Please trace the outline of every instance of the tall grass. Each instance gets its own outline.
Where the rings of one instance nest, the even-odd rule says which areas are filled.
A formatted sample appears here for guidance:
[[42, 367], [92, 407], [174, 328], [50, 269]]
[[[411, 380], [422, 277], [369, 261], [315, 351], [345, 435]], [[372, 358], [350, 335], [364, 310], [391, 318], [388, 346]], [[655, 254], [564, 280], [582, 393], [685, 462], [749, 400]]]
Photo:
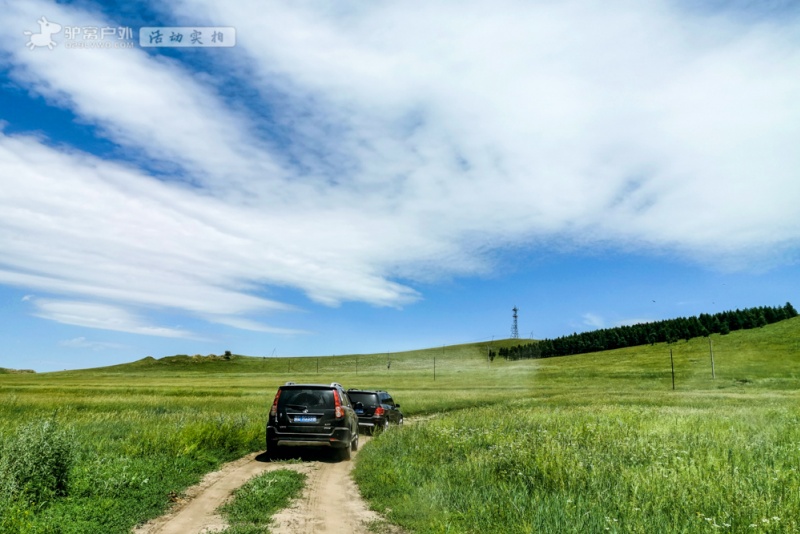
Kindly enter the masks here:
[[800, 416], [791, 408], [764, 406], [756, 409], [635, 407], [612, 405], [562, 408], [532, 401], [505, 409], [487, 408], [465, 410], [381, 436], [361, 452], [355, 475], [363, 494], [380, 509], [389, 510], [389, 519], [417, 532], [666, 532], [751, 531], [794, 532], [800, 530]]
[[66, 495], [71, 465], [74, 457], [74, 436], [67, 430], [60, 428], [54, 418], [41, 421], [28, 423], [20, 428], [14, 437], [2, 444], [2, 454], [0, 458], [0, 496], [7, 502], [16, 498], [25, 497], [38, 501], [46, 501], [56, 497]]
[[[800, 321], [790, 320], [769, 329], [713, 337], [717, 378], [712, 378], [708, 339], [578, 356], [510, 364], [506, 402], [497, 402], [495, 388], [488, 391], [494, 402], [491, 406], [450, 411], [423, 423], [381, 435], [360, 453], [354, 474], [365, 497], [391, 520], [416, 533], [455, 532], [800, 532], [800, 330]], [[676, 387], [672, 390], [669, 350], [675, 363]], [[466, 380], [464, 386], [481, 396], [488, 392]], [[525, 376], [527, 389], [514, 376]], [[438, 394], [449, 397], [448, 384]]]
[[92, 532], [115, 533], [129, 532], [133, 525], [163, 512], [183, 489], [199, 480], [201, 476], [222, 463], [263, 447], [263, 408], [260, 402], [243, 403], [235, 396], [211, 404], [204, 395], [137, 395], [134, 386], [125, 394], [87, 391], [84, 387], [59, 387], [52, 391], [47, 376], [40, 376], [43, 392], [29, 385], [3, 397], [9, 402], [0, 403], [0, 429], [4, 444], [0, 451], [0, 472], [4, 486], [11, 486], [0, 506], [0, 532]]

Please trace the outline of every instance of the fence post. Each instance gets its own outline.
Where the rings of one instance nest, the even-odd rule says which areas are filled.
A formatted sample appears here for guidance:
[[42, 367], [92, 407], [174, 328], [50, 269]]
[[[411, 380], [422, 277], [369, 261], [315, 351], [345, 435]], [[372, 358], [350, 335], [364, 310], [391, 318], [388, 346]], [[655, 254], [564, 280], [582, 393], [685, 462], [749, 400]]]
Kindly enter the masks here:
[[709, 348], [711, 361], [712, 379], [715, 379], [715, 369], [714, 358], [712, 342], [710, 335], [709, 338]]
[[673, 352], [671, 348], [670, 351], [671, 368], [672, 372], [672, 389], [675, 390], [675, 382], [674, 367]]

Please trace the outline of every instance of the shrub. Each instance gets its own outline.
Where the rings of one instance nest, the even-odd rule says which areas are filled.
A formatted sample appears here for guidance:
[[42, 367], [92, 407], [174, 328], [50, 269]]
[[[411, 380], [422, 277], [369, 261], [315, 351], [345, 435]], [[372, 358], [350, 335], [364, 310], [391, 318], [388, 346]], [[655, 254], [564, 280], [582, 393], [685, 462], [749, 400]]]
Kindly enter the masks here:
[[54, 418], [43, 422], [32, 423], [21, 426], [13, 437], [7, 440], [0, 454], [0, 499], [8, 500], [20, 497], [26, 497], [37, 502], [45, 502], [56, 496], [63, 496], [67, 494], [69, 475], [75, 453], [76, 441], [71, 431], [59, 428]]

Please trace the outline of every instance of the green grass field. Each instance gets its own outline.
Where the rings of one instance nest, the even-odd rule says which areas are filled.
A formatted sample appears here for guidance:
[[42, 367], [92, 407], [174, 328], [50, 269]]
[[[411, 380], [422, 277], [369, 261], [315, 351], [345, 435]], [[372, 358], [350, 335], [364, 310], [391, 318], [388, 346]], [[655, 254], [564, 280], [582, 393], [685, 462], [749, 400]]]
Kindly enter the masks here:
[[[266, 414], [277, 386], [285, 381], [340, 382], [346, 387], [378, 387], [390, 390], [407, 416], [434, 416], [376, 438], [358, 455], [355, 476], [366, 498], [394, 522], [416, 532], [800, 532], [800, 317], [753, 330], [712, 337], [716, 378], [712, 378], [708, 338], [569, 357], [523, 361], [487, 360], [488, 343], [471, 344], [392, 354], [302, 358], [200, 357], [151, 358], [108, 368], [40, 374], [0, 374], [0, 532], [129, 532], [132, 526], [162, 513], [182, 490], [225, 461], [263, 448]], [[670, 372], [670, 349], [675, 366], [675, 391]], [[514, 341], [495, 341], [493, 349]]]

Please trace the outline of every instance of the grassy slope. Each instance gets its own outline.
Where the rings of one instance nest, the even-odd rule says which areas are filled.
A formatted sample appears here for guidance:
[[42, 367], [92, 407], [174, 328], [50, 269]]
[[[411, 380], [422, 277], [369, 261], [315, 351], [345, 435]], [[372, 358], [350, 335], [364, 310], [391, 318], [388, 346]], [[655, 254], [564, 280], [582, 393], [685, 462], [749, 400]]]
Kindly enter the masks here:
[[[425, 424], [379, 437], [361, 454], [355, 474], [364, 495], [392, 520], [415, 532], [745, 532], [800, 532], [800, 415], [800, 319], [794, 318], [765, 328], [712, 337], [717, 375], [712, 380], [708, 340], [701, 339], [569, 357], [507, 364], [505, 379], [515, 386], [515, 396], [496, 406], [450, 412]], [[472, 387], [484, 393], [495, 380], [499, 366]], [[675, 364], [676, 390], [672, 390], [669, 354], [671, 348]]]
[[[604, 425], [617, 418], [647, 433], [675, 433], [679, 427], [694, 429], [705, 415], [727, 411], [743, 420], [762, 419], [781, 432], [786, 422], [782, 410], [800, 405], [800, 317], [755, 330], [734, 332], [726, 336], [713, 336], [717, 379], [712, 380], [707, 339], [542, 360], [508, 362], [499, 358], [490, 364], [486, 359], [487, 343], [470, 344], [400, 353], [296, 358], [266, 358], [235, 356], [231, 359], [183, 357], [149, 358], [128, 364], [95, 369], [34, 374], [4, 374], [0, 376], [0, 433], [5, 440], [23, 423], [54, 416], [76, 432], [80, 454], [73, 478], [74, 495], [45, 507], [17, 508], [15, 513], [33, 526], [52, 523], [79, 524], [109, 532], [124, 532], [132, 523], [160, 513], [169, 503], [169, 491], [178, 491], [227, 458], [263, 447], [263, 423], [276, 387], [287, 380], [318, 382], [339, 381], [347, 387], [381, 387], [390, 390], [408, 416], [477, 409], [480, 417], [441, 420], [444, 425], [474, 424], [504, 407], [509, 428], [531, 416], [543, 427], [597, 415]], [[424, 533], [453, 513], [442, 507], [427, 525], [408, 525]], [[673, 349], [677, 392], [671, 389], [669, 350]], [[398, 456], [396, 451], [381, 449], [375, 440], [374, 454]], [[494, 349], [527, 340], [494, 341]], [[674, 422], [663, 428], [659, 426], [662, 417], [674, 417]], [[386, 473], [361, 474], [379, 481]], [[625, 438], [608, 426], [608, 437]], [[381, 496], [373, 495], [375, 506], [382, 507]], [[453, 531], [469, 531], [456, 522]], [[738, 443], [740, 437], [718, 434]], [[413, 436], [410, 428], [396, 436]], [[434, 473], [432, 479], [450, 480]], [[486, 443], [470, 444], [486, 449]], [[397, 522], [408, 521], [395, 514]]]

